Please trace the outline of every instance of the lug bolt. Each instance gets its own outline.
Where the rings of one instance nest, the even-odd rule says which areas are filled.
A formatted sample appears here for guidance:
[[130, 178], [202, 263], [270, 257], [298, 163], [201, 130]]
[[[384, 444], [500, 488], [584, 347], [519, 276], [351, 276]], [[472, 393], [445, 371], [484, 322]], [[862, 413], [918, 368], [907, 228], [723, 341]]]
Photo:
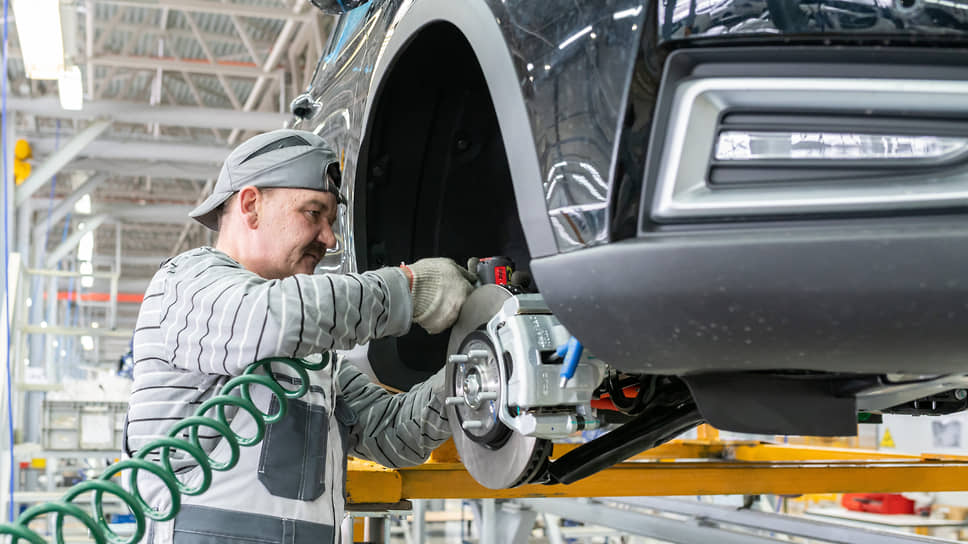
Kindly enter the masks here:
[[447, 397], [445, 400], [445, 404], [448, 405], [455, 405], [459, 404], [464, 403], [464, 397], [460, 396], [455, 396], [451, 397]]
[[472, 359], [487, 359], [490, 355], [487, 350], [470, 350], [467, 355]]
[[498, 392], [482, 392], [477, 396], [481, 400], [497, 400], [498, 396]]
[[448, 357], [447, 361], [450, 363], [457, 364], [467, 363], [469, 359], [468, 355], [462, 354], [453, 354]]
[[482, 427], [485, 425], [481, 421], [471, 420], [467, 420], [462, 422], [462, 429], [467, 430], [477, 429]]

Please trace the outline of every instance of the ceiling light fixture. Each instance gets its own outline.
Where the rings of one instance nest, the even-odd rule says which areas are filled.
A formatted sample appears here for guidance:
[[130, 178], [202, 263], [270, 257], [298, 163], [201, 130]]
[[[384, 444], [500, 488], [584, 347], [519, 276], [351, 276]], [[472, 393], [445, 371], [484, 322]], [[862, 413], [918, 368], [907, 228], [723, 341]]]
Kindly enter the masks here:
[[66, 68], [65, 62], [59, 0], [14, 0], [13, 9], [25, 69], [28, 79], [59, 79]]
[[78, 111], [83, 109], [83, 92], [82, 77], [80, 69], [76, 66], [72, 66], [63, 71], [58, 80], [58, 84], [59, 98], [61, 106], [64, 110], [69, 110]]

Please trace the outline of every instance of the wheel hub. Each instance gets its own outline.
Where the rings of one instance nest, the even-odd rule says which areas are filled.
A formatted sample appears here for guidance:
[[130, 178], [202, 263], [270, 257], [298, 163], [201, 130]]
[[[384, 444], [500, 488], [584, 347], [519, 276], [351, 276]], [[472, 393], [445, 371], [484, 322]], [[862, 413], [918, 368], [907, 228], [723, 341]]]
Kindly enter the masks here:
[[497, 357], [487, 335], [480, 331], [473, 331], [465, 339], [457, 355], [453, 355], [448, 359], [455, 365], [453, 377], [454, 394], [463, 401], [455, 403], [455, 409], [463, 430], [472, 440], [488, 447], [498, 447], [506, 440], [509, 429], [499, 420], [498, 413], [501, 380]]
[[463, 395], [468, 406], [474, 409], [478, 409], [480, 405], [481, 380], [479, 371], [475, 368], [470, 370], [464, 380], [464, 388]]
[[446, 386], [450, 395], [447, 401], [447, 413], [456, 446], [462, 462], [472, 476], [481, 484], [492, 489], [503, 489], [537, 481], [543, 475], [551, 449], [550, 441], [522, 435], [511, 431], [500, 419], [498, 411], [502, 405], [500, 365], [504, 364], [503, 357], [499, 357], [488, 335], [480, 328], [500, 310], [512, 293], [497, 285], [486, 285], [474, 291], [467, 300], [451, 333], [446, 379]]

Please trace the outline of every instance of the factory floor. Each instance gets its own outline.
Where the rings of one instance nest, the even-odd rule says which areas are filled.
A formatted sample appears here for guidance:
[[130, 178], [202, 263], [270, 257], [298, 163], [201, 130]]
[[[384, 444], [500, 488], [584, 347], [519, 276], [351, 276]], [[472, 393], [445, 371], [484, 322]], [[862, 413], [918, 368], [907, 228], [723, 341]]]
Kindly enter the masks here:
[[[474, 505], [472, 501], [450, 500], [428, 501], [424, 537], [419, 544], [477, 544], [480, 539], [478, 526], [474, 521]], [[619, 531], [605, 527], [589, 526], [565, 522], [554, 516], [539, 515], [532, 528], [527, 544], [550, 544], [561, 542], [588, 544], [664, 544], [660, 541], [639, 536], [624, 535]], [[413, 532], [412, 518], [395, 519], [391, 525], [390, 544], [418, 544], [417, 540], [412, 536]], [[557, 526], [557, 531], [550, 538], [544, 529], [549, 523]]]

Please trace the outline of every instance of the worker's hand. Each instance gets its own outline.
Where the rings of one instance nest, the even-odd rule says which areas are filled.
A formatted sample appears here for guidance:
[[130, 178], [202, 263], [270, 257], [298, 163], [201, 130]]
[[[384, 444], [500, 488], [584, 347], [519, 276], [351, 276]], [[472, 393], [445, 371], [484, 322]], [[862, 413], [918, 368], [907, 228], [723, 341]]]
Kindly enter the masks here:
[[452, 326], [459, 314], [461, 307], [473, 288], [472, 283], [478, 278], [448, 258], [428, 258], [419, 260], [412, 264], [403, 266], [411, 280], [410, 284], [413, 304], [413, 321], [425, 329], [428, 333], [437, 334]]

